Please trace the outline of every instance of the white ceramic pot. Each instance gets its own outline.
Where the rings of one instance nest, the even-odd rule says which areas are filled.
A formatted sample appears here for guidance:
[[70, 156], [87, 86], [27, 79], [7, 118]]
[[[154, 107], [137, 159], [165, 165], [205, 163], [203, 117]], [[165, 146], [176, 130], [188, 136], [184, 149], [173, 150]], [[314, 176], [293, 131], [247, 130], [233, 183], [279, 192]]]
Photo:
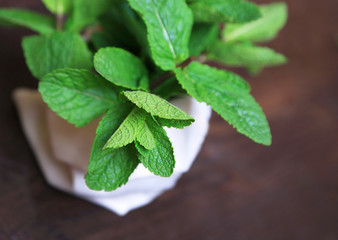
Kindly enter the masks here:
[[211, 114], [211, 108], [202, 103], [200, 103], [190, 97], [186, 97], [175, 99], [172, 103], [195, 118], [195, 122], [190, 126], [183, 129], [166, 129], [168, 135], [173, 145], [176, 163], [173, 175], [168, 178], [159, 177], [154, 175], [140, 164], [132, 175], [131, 175], [127, 184], [116, 190], [111, 192], [97, 191], [90, 190], [86, 185], [84, 179], [87, 169], [92, 142], [95, 136], [95, 130], [98, 124], [98, 120], [82, 128], [76, 128], [59, 117], [54, 112], [50, 111], [42, 100], [40, 95], [36, 90], [22, 89], [16, 89], [13, 95], [19, 114], [24, 132], [34, 152], [43, 173], [48, 183], [54, 187], [87, 200], [104, 207], [122, 216], [131, 210], [148, 204], [164, 191], [172, 188], [183, 173], [189, 170], [200, 149], [208, 131], [209, 121]]

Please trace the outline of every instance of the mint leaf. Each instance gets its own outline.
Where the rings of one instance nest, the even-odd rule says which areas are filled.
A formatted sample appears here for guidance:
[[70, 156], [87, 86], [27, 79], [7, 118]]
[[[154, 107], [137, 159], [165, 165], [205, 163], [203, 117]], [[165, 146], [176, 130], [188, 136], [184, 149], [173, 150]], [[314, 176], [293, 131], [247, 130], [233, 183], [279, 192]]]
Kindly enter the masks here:
[[47, 34], [51, 33], [55, 31], [55, 22], [53, 18], [42, 14], [37, 13], [27, 10], [15, 9], [11, 9], [1, 8], [0, 11], [0, 20], [2, 24], [9, 25], [15, 25], [19, 26], [26, 27], [41, 34]]
[[194, 16], [194, 21], [199, 22], [207, 22], [218, 23], [222, 22], [241, 23], [247, 22], [258, 19], [261, 15], [258, 8], [255, 4], [241, 0], [195, 0], [188, 6], [192, 9]]
[[74, 124], [78, 127], [84, 126], [104, 113], [109, 108], [116, 104], [120, 101], [118, 97], [118, 91], [109, 83], [102, 78], [94, 74], [87, 70], [73, 69], [58, 69], [42, 78], [39, 84], [39, 90], [43, 99], [53, 111], [69, 122]]
[[64, 32], [62, 33], [56, 32], [50, 35], [36, 36], [25, 37], [22, 43], [26, 62], [30, 70], [34, 76], [40, 79], [46, 74], [56, 69], [69, 67], [72, 68], [79, 68], [90, 69], [92, 66], [92, 55], [85, 43], [82, 39], [81, 36], [75, 33]]
[[119, 148], [133, 142], [144, 124], [143, 123], [145, 120], [145, 113], [141, 110], [135, 107], [121, 124], [114, 134], [112, 135], [105, 145], [104, 148]]
[[260, 107], [249, 93], [249, 87], [240, 77], [232, 73], [220, 70], [195, 62], [194, 62], [183, 69], [176, 69], [176, 75], [179, 81], [188, 92], [192, 96], [198, 101], [207, 103], [227, 121], [235, 127], [237, 131], [247, 136], [256, 142], [266, 145], [271, 145], [271, 136], [269, 127], [264, 114]]
[[88, 187], [94, 190], [101, 190], [110, 191], [114, 190], [127, 182], [130, 176], [139, 163], [135, 147], [131, 144], [118, 149], [103, 149], [103, 147], [112, 134], [116, 131], [123, 121], [131, 111], [131, 107], [129, 104], [114, 104], [101, 121], [96, 131], [97, 136], [95, 138], [91, 154], [88, 168], [88, 172], [85, 177], [86, 183]]
[[156, 142], [154, 136], [151, 131], [149, 125], [148, 127], [148, 122], [144, 121], [146, 120], [144, 119], [139, 127], [139, 132], [136, 137], [137, 142], [142, 145], [145, 149], [150, 150], [151, 150], [156, 146]]
[[103, 47], [117, 47], [121, 48], [126, 49], [132, 52], [140, 52], [139, 56], [143, 57], [143, 52], [150, 56], [149, 44], [148, 46], [146, 27], [142, 20], [137, 14], [137, 13], [130, 8], [129, 4], [125, 1], [122, 1], [115, 3], [114, 7], [113, 7], [103, 14], [98, 18], [98, 23], [102, 31], [96, 32], [91, 36], [91, 40], [97, 50]]
[[189, 51], [191, 56], [198, 56], [209, 46], [217, 39], [218, 35], [218, 26], [215, 24], [210, 24], [198, 23], [193, 26], [193, 27], [189, 44]]
[[140, 89], [147, 90], [149, 81], [147, 75], [147, 70], [140, 59], [133, 55], [127, 51], [119, 48], [108, 47], [99, 50], [94, 57], [94, 65], [96, 70], [105, 78], [116, 85], [135, 90]]
[[208, 59], [220, 61], [230, 66], [236, 66], [245, 67], [250, 70], [254, 70], [258, 71], [262, 68], [267, 66], [271, 66], [280, 65], [286, 63], [286, 58], [281, 54], [277, 53], [273, 50], [269, 48], [265, 47], [260, 47], [249, 44], [242, 43], [236, 44], [220, 42], [217, 42], [210, 47], [208, 53]]
[[153, 94], [140, 91], [124, 91], [123, 94], [126, 98], [135, 104], [140, 108], [144, 109], [144, 110], [152, 115], [162, 119], [166, 119], [168, 121], [161, 121], [161, 123], [167, 123], [171, 126], [175, 127], [175, 123], [179, 129], [183, 126], [187, 126], [191, 124], [194, 120], [191, 116], [175, 106], [163, 99]]
[[85, 175], [85, 180], [88, 187], [93, 190], [97, 190], [112, 191], [123, 185], [127, 183], [130, 176], [139, 164], [139, 161], [137, 157], [137, 153], [134, 146], [129, 145], [122, 148], [116, 149], [111, 150], [111, 149], [101, 151], [99, 155], [98, 153], [95, 158], [91, 158], [91, 161], [100, 161], [101, 167], [90, 171]]
[[73, 9], [72, 13], [67, 21], [65, 25], [66, 29], [67, 30], [80, 32], [83, 28], [96, 22], [98, 17], [99, 16], [106, 11], [110, 9], [113, 5], [114, 1], [110, 0], [73, 0]]
[[153, 58], [156, 64], [164, 70], [173, 70], [177, 64], [185, 60], [189, 56], [188, 48], [188, 44], [193, 21], [191, 10], [187, 6], [184, 0], [129, 0], [131, 7], [136, 11], [140, 13], [147, 27], [148, 35], [148, 40]]
[[245, 40], [257, 42], [265, 41], [273, 39], [277, 34], [281, 28], [285, 25], [287, 18], [287, 5], [283, 2], [278, 2], [265, 5], [259, 6], [263, 17], [255, 21], [249, 23], [243, 24], [227, 24], [223, 32], [223, 37], [227, 42], [234, 41], [245, 41]]
[[149, 129], [155, 140], [155, 146], [152, 150], [148, 150], [142, 146], [136, 141], [135, 144], [136, 147], [139, 152], [138, 156], [141, 163], [153, 173], [160, 176], [165, 177], [169, 177], [173, 172], [175, 166], [175, 162], [172, 145], [164, 129], [149, 115], [146, 120], [146, 123]]
[[132, 35], [132, 39], [135, 39], [140, 47], [141, 54], [146, 54], [150, 56], [150, 51], [148, 42], [147, 37], [147, 30], [145, 25], [142, 19], [139, 17], [138, 13], [133, 10], [127, 1], [123, 1], [115, 7], [115, 11], [114, 12], [116, 16], [119, 16], [119, 18], [122, 23], [124, 28], [129, 31]]
[[162, 126], [164, 126], [169, 128], [173, 127], [175, 128], [182, 129], [187, 126], [191, 125], [192, 122], [179, 120], [171, 119], [166, 119], [155, 117], [156, 121]]
[[47, 9], [51, 11], [52, 13], [59, 14], [63, 14], [67, 13], [71, 10], [72, 6], [73, 0], [42, 0], [42, 1], [45, 5]]

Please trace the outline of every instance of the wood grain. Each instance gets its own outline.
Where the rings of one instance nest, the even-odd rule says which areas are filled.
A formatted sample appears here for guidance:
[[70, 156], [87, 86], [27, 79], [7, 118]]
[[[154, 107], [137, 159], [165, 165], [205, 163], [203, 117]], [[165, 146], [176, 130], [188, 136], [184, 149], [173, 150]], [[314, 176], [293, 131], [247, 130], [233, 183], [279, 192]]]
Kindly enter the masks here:
[[[200, 154], [191, 170], [181, 178], [176, 188], [165, 193], [151, 204], [121, 218], [108, 211], [49, 187], [43, 179], [32, 153], [23, 135], [11, 98], [11, 91], [20, 86], [36, 88], [37, 84], [26, 68], [20, 46], [21, 37], [32, 33], [28, 30], [0, 28], [0, 74], [1, 78], [0, 101], [0, 239], [44, 239], [72, 240], [111, 239], [170, 239], [285, 240], [338, 240], [338, 234], [338, 94], [338, 51], [337, 44], [338, 2], [334, 0], [323, 1], [309, 0], [287, 1], [290, 15], [288, 23], [277, 39], [267, 44], [288, 57], [289, 63], [285, 66], [266, 69], [256, 77], [251, 77], [242, 71], [237, 71], [250, 82], [254, 95], [265, 111], [272, 128], [273, 143], [271, 147], [260, 146], [238, 134], [215, 113], [212, 118], [209, 135]], [[17, 6], [44, 11], [38, 0], [0, 0], [0, 7]], [[255, 1], [261, 3], [270, 1]]]

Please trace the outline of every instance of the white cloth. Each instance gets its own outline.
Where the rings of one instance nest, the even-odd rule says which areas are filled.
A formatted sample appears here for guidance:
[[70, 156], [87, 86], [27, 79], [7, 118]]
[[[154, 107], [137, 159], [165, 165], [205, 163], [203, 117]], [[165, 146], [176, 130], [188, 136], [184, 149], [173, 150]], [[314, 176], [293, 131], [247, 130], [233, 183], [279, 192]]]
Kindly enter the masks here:
[[172, 188], [183, 173], [189, 170], [201, 147], [207, 133], [211, 114], [211, 108], [202, 103], [200, 103], [190, 97], [185, 97], [177, 99], [171, 102], [195, 118], [195, 122], [190, 126], [183, 129], [166, 129], [168, 135], [173, 145], [176, 163], [173, 175], [168, 178], [159, 177], [154, 175], [141, 164], [137, 168], [133, 174], [131, 175], [127, 184], [112, 192], [96, 191], [90, 190], [86, 185], [84, 179], [87, 169], [90, 153], [91, 145], [95, 135], [95, 130], [99, 120], [81, 128], [76, 128], [59, 117], [47, 108], [40, 95], [36, 90], [22, 89], [15, 90], [13, 97], [16, 104], [24, 132], [36, 156], [41, 169], [48, 183], [53, 186], [59, 189], [104, 207], [112, 211], [121, 216], [126, 214], [131, 210], [148, 204], [164, 191]]

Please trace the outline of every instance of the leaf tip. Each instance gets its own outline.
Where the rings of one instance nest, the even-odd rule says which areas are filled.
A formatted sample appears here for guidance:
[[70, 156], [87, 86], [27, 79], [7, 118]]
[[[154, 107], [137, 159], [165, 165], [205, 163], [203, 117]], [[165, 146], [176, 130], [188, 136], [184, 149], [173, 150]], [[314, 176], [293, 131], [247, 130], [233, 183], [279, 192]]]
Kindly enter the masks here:
[[257, 143], [258, 143], [265, 146], [271, 146], [272, 142], [272, 136], [270, 131], [268, 131], [265, 135], [257, 139], [251, 139], [253, 140]]

